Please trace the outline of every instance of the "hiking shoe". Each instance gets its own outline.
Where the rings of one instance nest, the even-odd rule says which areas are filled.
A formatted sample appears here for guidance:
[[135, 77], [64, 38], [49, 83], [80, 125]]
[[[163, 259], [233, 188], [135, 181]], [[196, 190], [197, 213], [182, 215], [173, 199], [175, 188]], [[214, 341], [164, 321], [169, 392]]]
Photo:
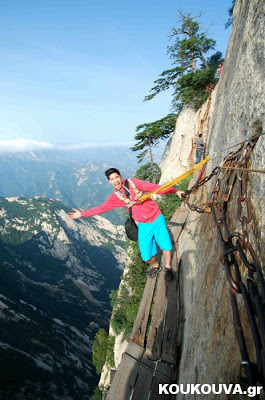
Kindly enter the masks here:
[[160, 272], [162, 270], [161, 266], [156, 267], [158, 268], [152, 267], [147, 271], [146, 276], [150, 278], [152, 278], [156, 276], [158, 272]]
[[165, 279], [168, 281], [172, 281], [173, 279], [173, 275], [171, 267], [169, 270], [169, 268], [165, 268], [166, 273], [165, 274]]

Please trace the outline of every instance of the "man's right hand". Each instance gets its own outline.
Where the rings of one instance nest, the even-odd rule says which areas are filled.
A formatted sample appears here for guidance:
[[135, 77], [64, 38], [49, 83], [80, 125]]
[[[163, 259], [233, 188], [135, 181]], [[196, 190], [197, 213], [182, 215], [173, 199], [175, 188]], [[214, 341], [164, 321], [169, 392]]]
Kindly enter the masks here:
[[69, 218], [74, 219], [80, 218], [81, 216], [81, 212], [78, 210], [73, 208], [74, 212], [72, 212], [68, 213]]

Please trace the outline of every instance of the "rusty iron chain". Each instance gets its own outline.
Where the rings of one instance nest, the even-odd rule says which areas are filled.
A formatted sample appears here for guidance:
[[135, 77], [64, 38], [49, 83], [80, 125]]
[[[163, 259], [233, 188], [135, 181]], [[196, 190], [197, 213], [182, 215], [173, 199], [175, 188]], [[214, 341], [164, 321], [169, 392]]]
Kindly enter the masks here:
[[[248, 227], [252, 220], [251, 202], [248, 196], [248, 176], [246, 171], [236, 169], [241, 168], [247, 169], [247, 165], [249, 161], [255, 142], [249, 141], [238, 151], [227, 156], [224, 161], [224, 168], [231, 166], [236, 168], [234, 169], [221, 170], [224, 175], [222, 179], [217, 175], [211, 196], [211, 210], [213, 219], [216, 224], [218, 237], [221, 243], [222, 253], [220, 260], [224, 266], [230, 286], [230, 298], [236, 335], [239, 346], [242, 362], [249, 385], [253, 386], [261, 384], [265, 389], [265, 282], [258, 257], [250, 242], [249, 236]], [[256, 362], [250, 361], [248, 348], [241, 321], [238, 296], [242, 295], [256, 353]], [[231, 232], [231, 220], [228, 216], [229, 201], [236, 182], [238, 185], [238, 192], [236, 202], [237, 218], [241, 226], [241, 232]]]
[[[195, 193], [196, 193], [200, 186], [201, 186], [207, 182], [214, 176], [219, 174], [221, 170], [222, 169], [218, 166], [214, 168], [214, 170], [209, 175], [200, 180], [199, 178], [197, 179], [195, 183], [191, 189], [187, 189], [182, 196], [182, 199], [185, 204], [193, 211], [200, 213], [210, 212], [210, 202], [208, 202], [204, 203], [199, 206], [190, 203], [189, 200], [190, 194]], [[204, 170], [205, 168], [206, 167], [201, 168]]]
[[[230, 285], [230, 296], [234, 325], [242, 361], [241, 367], [244, 369], [248, 384], [253, 387], [261, 384], [265, 390], [265, 282], [258, 257], [250, 242], [248, 228], [252, 220], [251, 202], [248, 196], [248, 165], [252, 151], [259, 136], [246, 140], [241, 148], [227, 155], [220, 166], [215, 167], [211, 174], [202, 179], [199, 177], [191, 189], [185, 191], [182, 197], [185, 204], [193, 211], [200, 213], [211, 212], [213, 219], [216, 224], [218, 237], [221, 243], [222, 253], [220, 260], [224, 266], [227, 278]], [[256, 359], [254, 363], [250, 361], [249, 353], [241, 322], [238, 297], [242, 296], [256, 352]], [[198, 206], [189, 202], [189, 198], [192, 193], [196, 193], [199, 188], [215, 176], [216, 178], [209, 201]], [[232, 193], [237, 182], [238, 186], [238, 193], [236, 201], [236, 213], [238, 221], [241, 225], [241, 232], [231, 232], [231, 220], [228, 216], [229, 201], [232, 197]], [[254, 399], [260, 399], [257, 394]]]

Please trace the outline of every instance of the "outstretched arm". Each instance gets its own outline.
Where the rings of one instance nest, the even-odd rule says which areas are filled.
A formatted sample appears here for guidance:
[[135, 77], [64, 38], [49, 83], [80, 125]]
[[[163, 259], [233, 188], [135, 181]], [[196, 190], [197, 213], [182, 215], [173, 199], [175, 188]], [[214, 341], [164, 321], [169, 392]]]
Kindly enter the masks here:
[[[137, 178], [134, 178], [132, 179], [138, 189], [148, 192], [150, 192], [149, 193], [154, 191], [161, 187], [163, 185], [160, 185], [144, 181]], [[177, 194], [177, 196], [181, 199], [182, 199], [181, 195], [185, 192], [181, 191], [180, 191], [172, 187], [169, 188], [164, 190], [163, 190], [158, 193], [158, 195], [162, 194], [166, 194], [170, 193]]]
[[76, 209], [72, 209], [75, 211], [71, 212], [67, 215], [72, 219], [76, 219], [82, 217], [90, 217], [101, 214], [114, 209], [116, 208], [120, 208], [125, 206], [125, 202], [119, 199], [116, 195], [112, 194], [104, 203], [99, 206], [90, 209], [82, 212]]

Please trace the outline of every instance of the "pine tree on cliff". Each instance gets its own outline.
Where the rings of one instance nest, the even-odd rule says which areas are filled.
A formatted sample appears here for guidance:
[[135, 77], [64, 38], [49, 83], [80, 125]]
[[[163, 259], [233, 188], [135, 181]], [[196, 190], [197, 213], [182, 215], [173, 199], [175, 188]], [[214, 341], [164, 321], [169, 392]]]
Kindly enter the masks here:
[[149, 162], [145, 164], [140, 166], [137, 170], [135, 174], [135, 177], [146, 181], [149, 182], [155, 183], [159, 183], [159, 182], [161, 175], [161, 170], [158, 164], [156, 163], [155, 162], [152, 166], [151, 162]]
[[225, 27], [226, 29], [232, 25], [233, 23], [233, 12], [235, 4], [235, 1], [237, 0], [232, 0], [232, 2], [231, 6], [228, 11], [229, 15], [229, 17], [226, 23], [225, 22]]
[[[214, 73], [215, 66], [210, 65], [208, 60], [206, 60], [205, 55], [208, 51], [214, 49], [216, 44], [215, 40], [206, 36], [206, 33], [200, 31], [200, 23], [196, 21], [201, 15], [193, 16], [189, 13], [185, 14], [179, 11], [180, 18], [180, 26], [176, 28], [172, 28], [169, 38], [174, 40], [173, 44], [167, 48], [174, 67], [165, 71], [160, 74], [160, 78], [154, 81], [155, 85], [150, 91], [152, 93], [145, 97], [145, 101], [151, 100], [159, 93], [172, 87], [174, 88], [173, 101], [173, 106], [180, 110], [184, 104], [192, 103], [197, 109], [205, 99], [205, 87], [212, 81]], [[198, 68], [197, 63], [201, 63]], [[219, 51], [220, 58], [222, 56]]]
[[[153, 149], [157, 144], [160, 140], [164, 140], [168, 138], [173, 131], [175, 126], [176, 120], [176, 115], [172, 114], [168, 114], [167, 116], [157, 121], [149, 123], [144, 123], [136, 127], [136, 131], [137, 133], [134, 138], [137, 142], [134, 146], [130, 148], [133, 151], [142, 151], [137, 156], [137, 157], [141, 163], [146, 157], [149, 162], [145, 165], [147, 169], [151, 170], [151, 179], [153, 183], [156, 183], [157, 178], [158, 170], [157, 166], [154, 160]], [[140, 172], [143, 173], [143, 171]]]

